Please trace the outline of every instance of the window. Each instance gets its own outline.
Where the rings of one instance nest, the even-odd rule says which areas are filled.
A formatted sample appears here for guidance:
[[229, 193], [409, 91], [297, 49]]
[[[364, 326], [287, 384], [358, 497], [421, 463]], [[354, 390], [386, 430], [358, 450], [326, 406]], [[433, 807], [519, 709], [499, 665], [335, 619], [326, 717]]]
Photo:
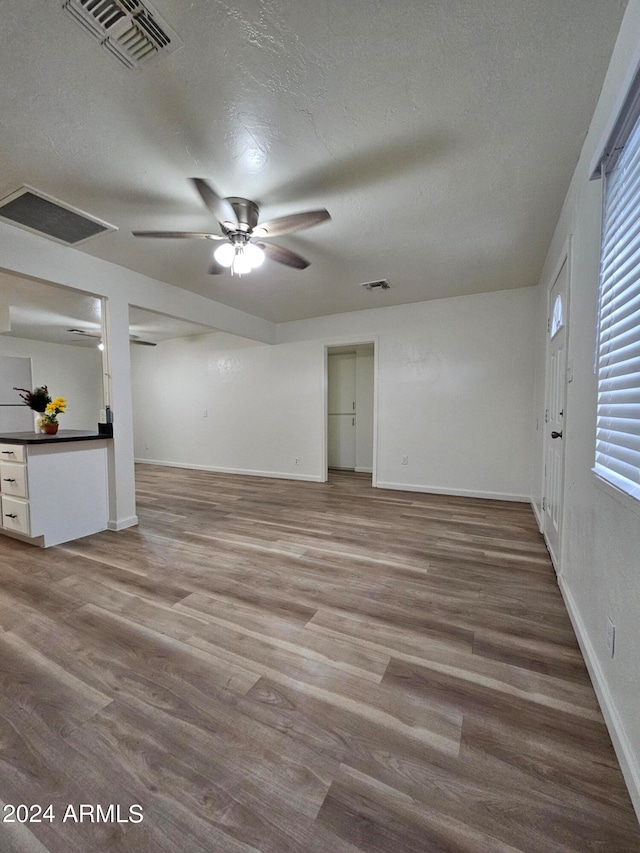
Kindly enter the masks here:
[[595, 473], [630, 496], [640, 500], [640, 122], [637, 118], [622, 147], [615, 145], [615, 162], [603, 160], [604, 193], [597, 361], [597, 419]]
[[564, 325], [563, 312], [563, 303], [561, 294], [558, 294], [555, 301], [551, 320], [550, 331], [549, 329], [551, 340]]

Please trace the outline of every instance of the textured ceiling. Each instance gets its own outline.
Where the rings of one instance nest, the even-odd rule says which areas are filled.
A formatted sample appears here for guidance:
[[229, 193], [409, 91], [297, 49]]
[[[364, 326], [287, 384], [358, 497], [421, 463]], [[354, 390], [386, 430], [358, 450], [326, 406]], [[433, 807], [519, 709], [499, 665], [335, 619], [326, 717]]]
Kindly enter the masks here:
[[[155, 0], [153, 5], [179, 35], [185, 46], [143, 71], [126, 71], [63, 13], [60, 2], [3, 0], [0, 36], [0, 191], [3, 195], [26, 183], [117, 226], [119, 231], [89, 241], [81, 250], [274, 321], [535, 284], [596, 102], [626, 3], [621, 0], [318, 0], [213, 0], [184, 3]], [[139, 240], [130, 230], [215, 230], [215, 224], [187, 179], [192, 176], [208, 178], [223, 196], [245, 196], [260, 203], [262, 219], [327, 206], [333, 221], [274, 241], [307, 257], [312, 266], [301, 272], [270, 262], [244, 278], [206, 275], [213, 246], [206, 241]], [[387, 277], [392, 290], [366, 292], [358, 283]]]

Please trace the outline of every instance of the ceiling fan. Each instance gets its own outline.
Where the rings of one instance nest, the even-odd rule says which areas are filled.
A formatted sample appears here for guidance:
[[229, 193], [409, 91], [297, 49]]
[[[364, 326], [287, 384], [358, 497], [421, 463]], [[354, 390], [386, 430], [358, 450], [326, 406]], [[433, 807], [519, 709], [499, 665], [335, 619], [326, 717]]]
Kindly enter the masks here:
[[[96, 339], [102, 342], [102, 334], [98, 332], [92, 332], [90, 331], [72, 328], [67, 330], [70, 333], [83, 337]], [[130, 334], [129, 339], [131, 343], [146, 346], [156, 346], [157, 344], [153, 342], [140, 339], [138, 336]], [[98, 347], [102, 349], [102, 345]]]
[[192, 182], [205, 205], [213, 214], [219, 223], [222, 234], [206, 232], [144, 231], [132, 231], [135, 237], [168, 238], [198, 238], [223, 242], [214, 252], [214, 260], [208, 272], [213, 275], [221, 274], [227, 268], [233, 273], [240, 276], [261, 265], [265, 257], [296, 269], [304, 269], [309, 266], [309, 261], [289, 249], [262, 241], [311, 227], [332, 218], [326, 209], [308, 211], [278, 218], [259, 224], [259, 206], [249, 199], [237, 197], [222, 198], [205, 179], [191, 178]]

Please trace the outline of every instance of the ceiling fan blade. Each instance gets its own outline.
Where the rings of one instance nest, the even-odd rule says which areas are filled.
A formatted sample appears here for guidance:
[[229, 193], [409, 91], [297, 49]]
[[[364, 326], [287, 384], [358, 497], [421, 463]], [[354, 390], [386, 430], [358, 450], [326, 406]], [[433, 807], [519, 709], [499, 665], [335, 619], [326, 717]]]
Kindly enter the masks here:
[[213, 275], [217, 275], [222, 274], [227, 269], [219, 264], [214, 260], [208, 270], [208, 274]]
[[218, 195], [214, 189], [204, 179], [198, 178], [192, 178], [191, 180], [198, 191], [205, 205], [214, 215], [220, 223], [229, 222], [236, 224], [238, 223], [237, 216], [232, 206], [228, 200]]
[[132, 234], [137, 237], [152, 238], [198, 238], [214, 240], [222, 240], [227, 238], [219, 235], [203, 232], [187, 232], [165, 231], [133, 231]]
[[260, 248], [262, 248], [267, 258], [297, 269], [305, 269], [311, 263], [296, 253], [283, 247], [264, 243], [260, 243]]
[[73, 328], [71, 329], [67, 329], [67, 332], [81, 336], [85, 337], [89, 337], [99, 339], [103, 336], [101, 332], [95, 332], [79, 329]]
[[257, 225], [257, 230], [263, 229], [267, 232], [264, 236], [273, 237], [283, 235], [304, 229], [309, 228], [322, 222], [332, 218], [326, 209], [319, 209], [274, 219]]
[[[66, 330], [70, 333], [75, 334], [81, 337], [97, 339], [102, 340], [102, 332], [93, 332], [74, 328]], [[156, 343], [140, 339], [138, 336], [130, 334], [129, 339], [131, 344], [137, 344], [147, 346], [157, 346]]]

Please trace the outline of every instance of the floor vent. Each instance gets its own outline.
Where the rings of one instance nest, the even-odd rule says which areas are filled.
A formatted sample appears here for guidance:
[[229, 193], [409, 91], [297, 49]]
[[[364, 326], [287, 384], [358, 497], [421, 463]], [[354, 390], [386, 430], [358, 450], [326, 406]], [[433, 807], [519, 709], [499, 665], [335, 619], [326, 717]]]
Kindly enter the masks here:
[[150, 6], [144, 4], [138, 0], [64, 0], [63, 9], [111, 54], [129, 69], [139, 69], [145, 67], [161, 55], [167, 55], [182, 46], [182, 41]]
[[0, 200], [0, 219], [39, 235], [69, 246], [77, 246], [98, 235], [117, 230], [117, 228], [88, 215], [27, 186], [23, 187]]
[[374, 280], [376, 281], [365, 282], [360, 284], [360, 286], [368, 290], [378, 289], [389, 290], [391, 286], [388, 280]]

